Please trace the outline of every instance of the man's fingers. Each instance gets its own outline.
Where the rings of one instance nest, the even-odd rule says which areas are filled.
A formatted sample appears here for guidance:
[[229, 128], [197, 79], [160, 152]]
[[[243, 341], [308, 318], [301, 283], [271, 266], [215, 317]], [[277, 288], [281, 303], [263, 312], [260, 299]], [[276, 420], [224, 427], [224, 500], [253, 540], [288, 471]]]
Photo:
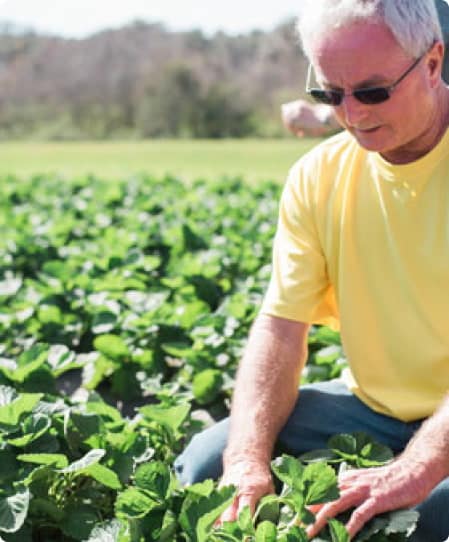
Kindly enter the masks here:
[[351, 538], [358, 532], [362, 529], [362, 528], [372, 517], [380, 512], [378, 508], [374, 499], [368, 499], [364, 503], [354, 510], [349, 521], [346, 526]]
[[248, 495], [243, 494], [236, 497], [231, 505], [223, 512], [219, 518], [215, 523], [216, 528], [220, 526], [225, 522], [229, 522], [236, 521], [239, 515], [245, 506], [249, 506], [252, 516], [255, 512], [256, 504], [258, 500], [254, 495], [246, 494]]
[[238, 499], [238, 515], [239, 515], [245, 506], [249, 506], [252, 516], [255, 512], [256, 502], [257, 502], [253, 495], [240, 495]]
[[358, 495], [357, 495], [352, 492], [348, 493], [343, 493], [338, 500], [328, 503], [321, 508], [316, 515], [315, 523], [307, 528], [307, 535], [311, 538], [317, 535], [326, 524], [328, 519], [332, 518], [346, 510], [356, 505], [359, 499]]
[[216, 528], [220, 526], [225, 522], [231, 522], [236, 520], [238, 516], [239, 502], [239, 497], [236, 497], [231, 505], [223, 512], [219, 518], [215, 523]]
[[341, 473], [338, 477], [339, 483], [353, 483], [354, 481], [375, 479], [379, 477], [383, 472], [384, 469], [381, 467], [371, 467], [373, 468], [357, 469], [348, 469]]
[[316, 515], [325, 505], [325, 503], [321, 503], [321, 504], [308, 505], [306, 508], [312, 513]]

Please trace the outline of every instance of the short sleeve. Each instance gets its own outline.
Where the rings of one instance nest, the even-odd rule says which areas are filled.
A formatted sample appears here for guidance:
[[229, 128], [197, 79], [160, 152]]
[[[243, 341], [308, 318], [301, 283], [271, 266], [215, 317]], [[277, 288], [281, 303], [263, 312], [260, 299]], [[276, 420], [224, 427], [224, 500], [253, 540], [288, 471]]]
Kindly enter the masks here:
[[327, 325], [335, 329], [339, 327], [334, 291], [328, 277], [326, 261], [319, 240], [315, 218], [316, 212], [314, 205], [314, 186], [303, 178], [300, 159], [291, 170], [281, 197], [277, 229], [274, 241], [272, 271], [270, 282], [261, 309], [262, 313], [297, 321]]

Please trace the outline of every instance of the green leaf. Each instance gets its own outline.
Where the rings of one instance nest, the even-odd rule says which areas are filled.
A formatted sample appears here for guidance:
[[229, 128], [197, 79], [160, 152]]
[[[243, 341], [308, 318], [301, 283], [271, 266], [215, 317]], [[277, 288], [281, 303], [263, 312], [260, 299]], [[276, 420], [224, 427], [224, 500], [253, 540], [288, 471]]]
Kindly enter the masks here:
[[60, 442], [56, 435], [56, 431], [52, 428], [46, 432], [37, 439], [31, 442], [27, 447], [26, 452], [29, 453], [58, 453], [60, 449]]
[[252, 535], [256, 533], [253, 525], [253, 521], [251, 511], [248, 505], [243, 508], [239, 514], [238, 519], [238, 524], [244, 535], [245, 534]]
[[115, 505], [115, 509], [117, 517], [123, 519], [137, 519], [143, 517], [152, 510], [159, 508], [162, 505], [137, 488], [130, 487], [118, 495]]
[[73, 426], [80, 434], [80, 438], [84, 441], [93, 435], [103, 433], [102, 428], [102, 421], [100, 417], [96, 414], [88, 412], [79, 412], [73, 409], [70, 412], [70, 421], [72, 422]]
[[272, 461], [271, 466], [275, 475], [284, 483], [295, 490], [302, 491], [303, 485], [302, 479], [304, 470], [304, 468], [298, 460], [293, 457], [284, 454]]
[[163, 351], [172, 356], [181, 359], [188, 356], [191, 351], [191, 344], [182, 342], [173, 342], [169, 343], [163, 343], [161, 346]]
[[272, 523], [268, 521], [264, 521], [259, 524], [256, 530], [255, 542], [276, 542], [277, 534], [276, 526]]
[[51, 425], [51, 419], [44, 414], [36, 414], [32, 413], [25, 421], [22, 425], [23, 436], [15, 438], [11, 438], [6, 440], [10, 445], [18, 447], [25, 447], [45, 433]]
[[130, 352], [124, 340], [119, 336], [111, 334], [105, 334], [99, 336], [95, 338], [94, 342], [94, 346], [96, 350], [100, 352], [107, 357], [115, 361], [122, 361], [130, 358]]
[[17, 368], [13, 371], [5, 371], [5, 373], [13, 382], [22, 383], [34, 372], [42, 366], [46, 362], [48, 355], [48, 345], [37, 344], [39, 345], [34, 345], [27, 351], [20, 355]]
[[54, 474], [55, 469], [47, 465], [40, 465], [27, 474], [27, 476], [21, 479], [21, 483], [28, 488], [33, 483], [45, 480], [49, 480]]
[[159, 461], [154, 461], [141, 465], [138, 467], [134, 475], [134, 479], [137, 487], [147, 491], [153, 496], [158, 499], [164, 500], [166, 499], [170, 484], [170, 472], [168, 466]]
[[225, 509], [231, 504], [234, 498], [236, 491], [234, 487], [224, 487], [214, 492], [207, 497], [195, 497], [191, 494], [184, 500], [179, 517], [179, 523], [190, 538], [192, 542], [206, 542], [209, 533], [214, 523]]
[[63, 262], [58, 260], [51, 260], [44, 263], [42, 267], [42, 271], [46, 274], [57, 278], [62, 281], [67, 280], [71, 278], [71, 272]]
[[286, 534], [282, 535], [278, 538], [278, 542], [308, 542], [309, 539], [304, 529], [297, 526], [292, 526]]
[[158, 542], [172, 542], [175, 538], [177, 527], [177, 520], [176, 516], [172, 510], [167, 510], [164, 515], [162, 526], [158, 536]]
[[345, 434], [336, 435], [328, 440], [328, 445], [341, 460], [345, 460], [350, 464], [359, 467], [368, 467], [381, 465], [389, 461], [393, 458], [393, 453], [389, 448], [374, 441], [368, 434], [361, 432], [356, 432], [351, 435]]
[[357, 441], [353, 435], [345, 434], [340, 434], [332, 437], [328, 440], [328, 445], [337, 456], [346, 461], [351, 465], [358, 465], [358, 460], [359, 456], [357, 448]]
[[93, 478], [97, 481], [105, 486], [115, 490], [118, 490], [122, 488], [121, 483], [116, 473], [112, 470], [100, 464], [95, 464], [90, 466], [83, 470], [83, 474], [89, 476]]
[[22, 393], [9, 404], [0, 406], [0, 424], [14, 426], [18, 425], [21, 418], [24, 414], [29, 414], [43, 396], [43, 394], [32, 394]]
[[49, 518], [53, 521], [57, 523], [61, 522], [64, 518], [65, 514], [64, 510], [59, 507], [54, 501], [45, 498], [33, 496], [32, 500], [30, 501], [29, 512], [29, 516], [33, 518], [38, 517], [40, 518], [45, 516]]
[[333, 449], [333, 450], [342, 455], [347, 455], [351, 456], [357, 454], [357, 443], [356, 439], [353, 435], [347, 434], [339, 434], [330, 438], [327, 444], [329, 448]]
[[76, 540], [82, 541], [89, 537], [93, 529], [98, 522], [99, 518], [95, 511], [95, 507], [81, 504], [76, 505], [67, 509], [64, 519], [61, 525], [64, 534], [74, 538]]
[[305, 501], [307, 505], [322, 503], [337, 499], [339, 495], [337, 484], [337, 478], [334, 470], [329, 466], [324, 463], [312, 463], [306, 467], [303, 474]]
[[27, 488], [7, 497], [0, 498], [0, 530], [9, 533], [13, 533], [19, 530], [24, 523], [27, 516], [30, 499], [30, 492]]
[[83, 471], [92, 465], [97, 464], [106, 453], [104, 449], [92, 449], [84, 456], [80, 459], [72, 463], [66, 467], [58, 470], [60, 472], [66, 474], [70, 473], [81, 472]]
[[117, 324], [118, 319], [116, 314], [108, 311], [102, 311], [95, 314], [93, 318], [92, 325], [92, 332], [95, 334], [106, 334], [114, 329]]
[[402, 510], [398, 510], [394, 511], [388, 513], [388, 524], [384, 532], [388, 535], [395, 533], [404, 533], [409, 537], [415, 529], [419, 518], [419, 513], [415, 510], [407, 509]]
[[279, 518], [280, 510], [280, 503], [279, 498], [275, 495], [266, 495], [260, 500], [256, 511], [255, 518], [256, 520], [265, 521], [270, 521], [273, 523], [277, 523]]
[[0, 487], [5, 487], [7, 481], [12, 481], [16, 476], [16, 472], [19, 467], [16, 457], [15, 453], [12, 449], [6, 448], [0, 451]]
[[116, 519], [114, 519], [95, 526], [92, 530], [88, 539], [86, 542], [119, 542], [119, 538], [121, 527], [121, 523]]
[[360, 453], [359, 462], [360, 466], [364, 467], [379, 466], [391, 461], [394, 457], [392, 450], [386, 446], [380, 444], [376, 442], [371, 442], [362, 447]]
[[76, 368], [81, 367], [81, 363], [76, 361], [76, 353], [68, 349], [66, 345], [58, 344], [60, 345], [53, 345], [50, 349], [47, 361], [50, 366], [55, 377], [58, 377], [67, 371]]
[[88, 362], [83, 368], [82, 379], [82, 386], [88, 390], [93, 390], [107, 377], [111, 375], [118, 367], [118, 362], [108, 358], [101, 354], [95, 361]]
[[121, 526], [120, 522], [116, 519], [112, 519], [94, 527], [91, 532], [89, 538], [86, 542], [119, 542], [119, 538]]
[[333, 450], [327, 449], [317, 449], [300, 455], [298, 458], [301, 461], [306, 463], [319, 462], [324, 462], [322, 461], [328, 462], [341, 461], [341, 459]]
[[44, 324], [48, 324], [53, 323], [60, 324], [63, 320], [62, 311], [58, 306], [54, 305], [41, 305], [37, 312], [37, 316], [40, 322]]
[[23, 369], [29, 366], [37, 361], [41, 364], [46, 361], [48, 356], [49, 346], [45, 344], [35, 344], [21, 354], [18, 359], [18, 366]]
[[223, 377], [220, 370], [213, 369], [207, 369], [196, 374], [192, 383], [192, 391], [197, 402], [202, 405], [209, 404], [215, 400], [220, 392], [223, 384]]
[[40, 465], [47, 465], [52, 466], [56, 468], [65, 468], [68, 464], [68, 460], [66, 456], [62, 454], [50, 454], [43, 453], [39, 454], [21, 454], [17, 456], [17, 459], [24, 462], [37, 464]]
[[8, 405], [18, 397], [18, 394], [14, 388], [8, 386], [0, 385], [0, 407], [6, 406]]
[[205, 240], [195, 233], [191, 227], [186, 224], [182, 224], [182, 230], [184, 249], [187, 251], [194, 251], [208, 248], [208, 245]]
[[329, 529], [331, 534], [332, 542], [349, 542], [350, 538], [348, 533], [344, 525], [338, 521], [334, 519], [330, 519], [328, 522]]
[[14, 275], [6, 276], [6, 279], [0, 281], [0, 296], [14, 296], [19, 290], [23, 284], [23, 280], [19, 277], [15, 277]]
[[195, 494], [201, 496], [207, 497], [213, 492], [215, 485], [212, 479], [206, 479], [205, 481], [193, 484], [185, 488], [186, 492]]
[[342, 350], [341, 346], [333, 345], [321, 349], [315, 354], [314, 359], [316, 363], [320, 365], [327, 364], [333, 364], [338, 358], [342, 356]]
[[403, 510], [398, 510], [384, 513], [377, 516], [367, 523], [363, 528], [356, 536], [354, 540], [357, 542], [369, 541], [376, 534], [381, 533], [385, 535], [385, 538], [398, 533], [402, 534], [406, 537], [410, 536], [416, 528], [419, 517], [419, 514], [416, 510], [407, 509]]
[[334, 344], [337, 345], [341, 345], [341, 338], [339, 333], [326, 326], [321, 326], [317, 327], [313, 327], [310, 333], [309, 340], [309, 344], [321, 343], [325, 345], [330, 345]]
[[144, 418], [155, 422], [165, 426], [175, 433], [176, 433], [187, 418], [191, 406], [187, 404], [182, 404], [171, 407], [166, 407], [158, 405], [147, 405], [140, 408], [139, 411], [144, 417]]
[[368, 522], [356, 536], [354, 540], [358, 542], [370, 541], [371, 537], [381, 532], [388, 525], [388, 520], [385, 514], [382, 514], [377, 516]]
[[89, 401], [86, 405], [86, 411], [89, 413], [96, 414], [106, 421], [119, 422], [123, 422], [123, 419], [119, 411], [115, 408], [102, 401]]
[[242, 542], [242, 540], [247, 541], [253, 540], [253, 538], [244, 537], [244, 535], [242, 531], [236, 522], [224, 522], [219, 528], [215, 528], [213, 532], [209, 536], [209, 540], [215, 542], [221, 541], [232, 542]]

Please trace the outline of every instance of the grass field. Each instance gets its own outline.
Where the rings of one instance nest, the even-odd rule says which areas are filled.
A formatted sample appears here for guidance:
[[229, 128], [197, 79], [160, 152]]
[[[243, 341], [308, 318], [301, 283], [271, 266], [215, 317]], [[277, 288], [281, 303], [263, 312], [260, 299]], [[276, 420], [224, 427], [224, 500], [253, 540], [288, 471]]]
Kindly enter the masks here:
[[268, 179], [283, 182], [290, 166], [305, 152], [316, 144], [319, 139], [290, 139], [280, 140], [167, 140], [112, 142], [85, 142], [53, 143], [31, 142], [0, 143], [0, 175], [11, 174], [24, 177], [39, 173], [57, 173], [68, 178], [92, 174], [109, 180], [143, 172], [158, 176], [168, 173], [187, 180], [198, 178], [211, 179], [223, 176], [242, 176], [250, 182]]

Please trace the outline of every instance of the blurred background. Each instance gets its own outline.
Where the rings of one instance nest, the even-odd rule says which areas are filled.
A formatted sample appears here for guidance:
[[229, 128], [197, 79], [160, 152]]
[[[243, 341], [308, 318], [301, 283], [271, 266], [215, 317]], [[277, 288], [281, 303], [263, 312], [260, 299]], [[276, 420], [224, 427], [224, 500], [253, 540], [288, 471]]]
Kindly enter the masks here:
[[0, 5], [0, 174], [30, 175], [37, 172], [54, 173], [70, 176], [92, 173], [111, 177], [143, 171], [158, 175], [169, 173], [186, 178], [216, 175], [244, 175], [246, 179], [271, 178], [283, 180], [288, 168], [303, 150], [307, 150], [315, 142], [308, 140], [299, 141], [284, 128], [280, 116], [280, 104], [302, 97], [306, 63], [298, 45], [294, 27], [296, 0], [281, 0], [252, 8], [250, 4], [231, 0], [214, 3], [198, 0], [187, 3], [176, 0], [111, 2], [106, 0], [80, 0], [76, 2], [61, 0], [3, 0]]
[[69, 2], [50, 0], [8, 0], [0, 3], [0, 139], [5, 140], [17, 139], [62, 140], [95, 140], [161, 138], [286, 137], [286, 133], [279, 121], [280, 103], [301, 96], [305, 62], [297, 45], [294, 30], [295, 0], [283, 0], [250, 10], [249, 5], [233, 0], [212, 5], [204, 0], [187, 3], [173, 0], [112, 2], [103, 0]]

